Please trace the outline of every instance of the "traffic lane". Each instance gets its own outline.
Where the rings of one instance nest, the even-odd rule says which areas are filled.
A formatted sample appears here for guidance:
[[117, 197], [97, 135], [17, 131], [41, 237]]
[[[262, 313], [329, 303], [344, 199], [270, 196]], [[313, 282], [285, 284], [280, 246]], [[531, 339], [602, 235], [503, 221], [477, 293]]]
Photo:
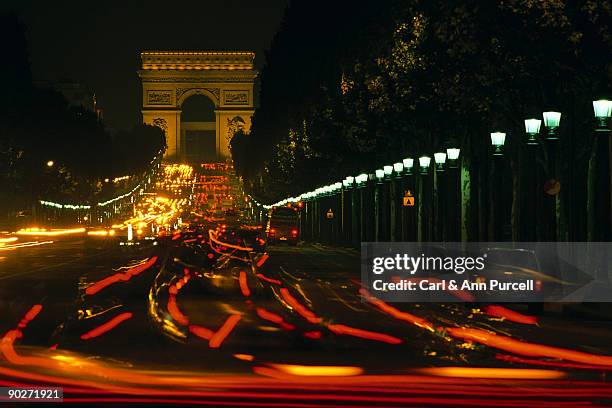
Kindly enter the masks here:
[[[490, 314], [489, 305], [477, 305], [460, 303], [450, 304], [427, 304], [399, 303], [374, 307], [376, 303], [366, 302], [359, 296], [358, 271], [358, 255], [353, 255], [353, 273], [347, 272], [347, 268], [331, 269], [330, 257], [344, 258], [346, 250], [305, 244], [300, 250], [283, 247], [270, 247], [270, 259], [265, 263], [266, 273], [277, 278], [287, 285], [294, 288], [305, 304], [325, 318], [357, 324], [400, 337], [415, 339], [410, 342], [416, 350], [433, 357], [437, 356], [459, 363], [498, 365], [517, 364], [518, 360], [507, 359], [505, 354], [527, 354], [541, 345], [554, 347], [546, 352], [556, 355], [563, 349], [593, 354], [585, 361], [596, 361], [599, 355], [606, 356], [612, 354], [612, 331], [604, 329], [611, 326], [606, 322], [589, 322], [578, 319], [562, 318], [556, 315], [544, 316], [523, 322], [512, 321], [511, 317], [531, 317], [520, 314], [520, 309], [510, 304], [518, 313], [509, 308], [494, 306], [503, 312]], [[461, 332], [454, 338], [447, 333], [448, 328], [468, 328], [486, 338], [489, 332], [500, 335], [490, 340], [505, 339], [524, 341], [505, 348], [488, 347], [480, 343], [471, 341]], [[368, 314], [359, 308], [370, 309]], [[536, 360], [524, 364], [537, 364]], [[416, 327], [419, 333], [413, 333]]]
[[0, 323], [0, 330], [5, 331], [12, 327], [32, 305], [39, 304], [44, 306], [39, 317], [29, 330], [30, 334], [26, 339], [26, 343], [46, 346], [50, 345], [57, 330], [67, 321], [73, 319], [79, 307], [80, 297], [84, 288], [94, 281], [112, 273], [113, 269], [124, 265], [134, 258], [142, 255], [135, 252], [118, 250], [119, 246], [95, 245], [95, 243], [80, 241], [60, 242], [52, 248], [38, 247], [11, 251], [10, 260], [1, 266], [0, 303], [0, 312], [4, 316]]

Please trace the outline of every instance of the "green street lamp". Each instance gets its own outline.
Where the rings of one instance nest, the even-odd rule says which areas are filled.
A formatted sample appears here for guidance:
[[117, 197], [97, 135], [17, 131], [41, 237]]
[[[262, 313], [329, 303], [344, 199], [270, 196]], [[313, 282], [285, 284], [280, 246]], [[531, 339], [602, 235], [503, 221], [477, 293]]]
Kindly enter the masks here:
[[493, 155], [498, 156], [499, 156], [503, 155], [502, 148], [505, 142], [506, 134], [507, 133], [499, 132], [494, 132], [492, 133], [491, 134], [491, 142], [495, 149]]
[[428, 173], [428, 169], [431, 162], [431, 157], [427, 156], [423, 156], [419, 157], [419, 164], [420, 174], [425, 175], [429, 174]]
[[411, 175], [413, 171], [414, 163], [414, 159], [410, 158], [406, 158], [401, 162], [403, 162], [403, 166], [405, 171], [407, 175]]
[[602, 132], [609, 132], [608, 125], [609, 121], [612, 111], [612, 101], [608, 100], [597, 100], [593, 102], [594, 112], [595, 116], [598, 121], [598, 127], [595, 131]]
[[448, 164], [449, 168], [457, 168], [458, 166], [458, 160], [460, 153], [460, 148], [447, 148], [446, 155], [446, 157], [449, 163]]
[[383, 169], [379, 169], [375, 170], [375, 176], [378, 182], [382, 182], [385, 176], [385, 173]]
[[355, 177], [355, 180], [359, 187], [363, 186], [366, 183], [368, 179], [368, 175], [364, 173], [361, 174]]
[[397, 177], [401, 177], [404, 167], [403, 163], [399, 162], [395, 163], [394, 162], [393, 169], [394, 167], [395, 176]]
[[384, 167], [383, 165], [384, 174], [386, 178], [390, 178], [393, 172], [393, 166], [391, 165], [385, 165]]
[[354, 177], [352, 176], [347, 176], [343, 181], [342, 183], [344, 187], [348, 188], [352, 186], [354, 182]]
[[550, 112], [543, 112], [544, 125], [547, 129], [548, 133], [547, 138], [549, 140], [558, 140], [559, 138], [557, 134], [557, 130], [559, 126], [561, 117], [561, 112], [548, 111]]
[[527, 145], [537, 145], [538, 143], [536, 136], [539, 133], [542, 121], [538, 119], [525, 119], [525, 126], [526, 132], [528, 136]]
[[434, 153], [434, 159], [436, 166], [436, 171], [441, 172], [445, 171], [444, 170], [444, 165], [446, 161], [447, 156], [446, 153], [442, 152], [436, 152], [438, 153]]

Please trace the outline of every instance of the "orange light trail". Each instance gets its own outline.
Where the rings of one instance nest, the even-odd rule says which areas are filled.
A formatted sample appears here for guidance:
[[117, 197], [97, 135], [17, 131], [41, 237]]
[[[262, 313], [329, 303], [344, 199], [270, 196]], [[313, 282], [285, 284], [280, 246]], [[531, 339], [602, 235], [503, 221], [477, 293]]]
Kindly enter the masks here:
[[35, 228], [22, 229], [16, 232], [17, 235], [32, 236], [56, 236], [72, 234], [81, 233], [85, 232], [87, 230], [82, 227], [81, 228], [63, 229], [51, 230], [47, 230]]
[[223, 342], [229, 335], [234, 329], [238, 323], [241, 319], [241, 316], [238, 314], [233, 314], [227, 318], [227, 319], [214, 335], [211, 338], [209, 342], [209, 348], [219, 348]]
[[267, 260], [269, 257], [269, 255], [267, 254], [263, 254], [259, 259], [256, 264], [257, 267], [261, 267]]
[[181, 325], [185, 326], [189, 326], [189, 321], [188, 317], [183, 314], [180, 310], [177, 303], [176, 299], [176, 295], [171, 294], [168, 299], [167, 308], [169, 313], [174, 320]]
[[434, 325], [425, 319], [416, 316], [406, 312], [403, 312], [390, 305], [385, 302], [378, 299], [370, 295], [366, 289], [361, 288], [359, 292], [367, 301], [371, 303], [382, 311], [386, 313], [399, 320], [405, 321], [409, 323], [413, 324], [419, 327], [424, 328], [434, 333]]
[[256, 276], [261, 279], [269, 283], [278, 284], [276, 285], [281, 285], [282, 283], [281, 281], [276, 279], [270, 278], [260, 273], [257, 273]]
[[508, 337], [499, 335], [479, 329], [467, 328], [447, 328], [447, 332], [453, 337], [475, 342], [506, 351], [521, 355], [535, 357], [545, 357], [566, 360], [586, 364], [592, 364], [606, 366], [612, 366], [612, 356], [597, 355], [578, 351], [533, 343], [525, 342]]
[[39, 304], [34, 304], [24, 316], [17, 326], [20, 328], [25, 328], [29, 322], [33, 320], [41, 311], [43, 307], [43, 306]]
[[126, 312], [118, 315], [114, 317], [109, 321], [86, 333], [80, 336], [82, 340], [86, 340], [98, 337], [103, 334], [113, 329], [120, 324], [125, 321], [131, 318], [134, 315], [130, 312]]
[[429, 368], [417, 369], [416, 372], [428, 375], [448, 377], [473, 378], [487, 378], [510, 379], [527, 379], [531, 380], [536, 379], [544, 380], [559, 379], [566, 376], [564, 372], [554, 370], [532, 369], [510, 368], [465, 367], [433, 367]]
[[143, 272], [152, 266], [157, 260], [157, 256], [153, 256], [152, 258], [143, 263], [139, 265], [129, 269], [124, 273], [117, 273], [112, 275], [97, 282], [86, 288], [85, 293], [90, 296], [97, 293], [107, 287], [111, 285], [120, 281], [127, 281]]
[[292, 325], [285, 322], [282, 316], [269, 311], [259, 306], [256, 310], [257, 315], [261, 318], [276, 324], [287, 330], [292, 330], [296, 327]]
[[538, 318], [535, 316], [525, 315], [510, 309], [497, 305], [489, 305], [485, 306], [484, 310], [486, 314], [491, 316], [503, 318], [509, 320], [513, 322], [525, 324], [534, 324], [534, 325], [538, 323]]
[[206, 340], [210, 340], [214, 334], [214, 331], [199, 325], [190, 325], [188, 329], [189, 329], [189, 332], [201, 338]]
[[280, 291], [281, 294], [287, 303], [299, 314], [305, 319], [309, 322], [313, 324], [317, 324], [321, 322], [322, 318], [318, 317], [311, 311], [297, 301], [297, 299], [290, 294], [289, 290], [285, 288], [281, 288]]
[[239, 285], [243, 296], [248, 297], [252, 294], [248, 286], [246, 271], [240, 271], [239, 276]]
[[348, 335], [360, 338], [382, 342], [389, 344], [398, 344], [402, 343], [402, 340], [396, 337], [381, 333], [360, 329], [341, 324], [328, 324], [327, 328], [334, 333], [340, 335]]

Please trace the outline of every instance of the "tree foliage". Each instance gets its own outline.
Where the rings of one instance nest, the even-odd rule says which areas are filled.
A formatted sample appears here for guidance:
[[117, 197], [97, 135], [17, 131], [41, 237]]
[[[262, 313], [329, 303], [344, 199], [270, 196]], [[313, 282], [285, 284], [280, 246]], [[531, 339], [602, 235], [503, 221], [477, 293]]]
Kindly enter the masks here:
[[[59, 92], [48, 89], [39, 89], [33, 85], [28, 57], [25, 27], [15, 14], [2, 14], [0, 18], [0, 30], [4, 43], [0, 59], [0, 72], [5, 84], [0, 95], [0, 190], [3, 209], [25, 207], [42, 198], [68, 202], [85, 202], [98, 192], [99, 179], [142, 172], [156, 153], [166, 145], [163, 133], [159, 128], [142, 125], [131, 130], [111, 136], [94, 113], [79, 107], [71, 107]], [[46, 164], [51, 160], [55, 164], [50, 167]]]
[[592, 119], [591, 100], [611, 94], [611, 64], [612, 38], [610, 32], [612, 4], [609, 0], [506, 0], [502, 1], [456, 0], [385, 0], [381, 2], [351, 1], [324, 2], [320, 0], [296, 1], [290, 3], [279, 31], [274, 39], [261, 75], [261, 97], [247, 144], [250, 154], [240, 159], [239, 167], [255, 194], [270, 199], [300, 193], [313, 187], [414, 154], [429, 153], [452, 144], [460, 144], [466, 153], [477, 158], [492, 131], [502, 128], [511, 135], [523, 135], [523, 119], [540, 116], [543, 109], [572, 113], [573, 126], [589, 125]]

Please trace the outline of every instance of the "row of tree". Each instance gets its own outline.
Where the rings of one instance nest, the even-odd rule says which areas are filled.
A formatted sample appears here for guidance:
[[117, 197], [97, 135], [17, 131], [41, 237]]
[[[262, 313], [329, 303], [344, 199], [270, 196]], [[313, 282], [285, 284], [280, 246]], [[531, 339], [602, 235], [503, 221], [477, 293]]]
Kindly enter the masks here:
[[[534, 221], [518, 215], [529, 198], [522, 186], [541, 172], [534, 194], [543, 195], [551, 178], [561, 180], [562, 189], [551, 212], [572, 207], [575, 223], [560, 235], [573, 239], [586, 238], [584, 225], [587, 218], [590, 176], [600, 165], [592, 165], [597, 142], [593, 130], [592, 100], [612, 96], [612, 38], [610, 27], [612, 8], [611, 0], [515, 0], [495, 1], [465, 0], [388, 0], [378, 1], [291, 1], [269, 52], [261, 76], [261, 95], [250, 135], [238, 135], [233, 142], [237, 166], [252, 193], [264, 202], [272, 202], [360, 172], [371, 170], [408, 156], [416, 157], [454, 146], [462, 148], [462, 192], [465, 210], [472, 218], [465, 233], [473, 239], [487, 237], [487, 221], [478, 217], [493, 211], [488, 202], [492, 190], [500, 186], [513, 192], [508, 205], [495, 211], [511, 212], [514, 238], [536, 238], [520, 233], [519, 224]], [[552, 165], [544, 142], [537, 152], [519, 154], [524, 147], [524, 118], [542, 118], [542, 111], [562, 111], [558, 160]], [[506, 170], [492, 174], [489, 133], [499, 130], [507, 133]], [[527, 163], [524, 158], [533, 155], [534, 161]]]
[[165, 145], [164, 133], [157, 127], [138, 125], [131, 130], [110, 134], [94, 113], [80, 106], [70, 106], [62, 94], [51, 89], [40, 89], [33, 85], [24, 25], [15, 14], [0, 15], [0, 33], [5, 45], [0, 56], [0, 74], [3, 79], [3, 89], [0, 95], [0, 190], [2, 197], [0, 208], [4, 214], [13, 210], [28, 208], [39, 199], [71, 203], [88, 202], [101, 192], [103, 179], [139, 173], [145, 170], [151, 160]]

